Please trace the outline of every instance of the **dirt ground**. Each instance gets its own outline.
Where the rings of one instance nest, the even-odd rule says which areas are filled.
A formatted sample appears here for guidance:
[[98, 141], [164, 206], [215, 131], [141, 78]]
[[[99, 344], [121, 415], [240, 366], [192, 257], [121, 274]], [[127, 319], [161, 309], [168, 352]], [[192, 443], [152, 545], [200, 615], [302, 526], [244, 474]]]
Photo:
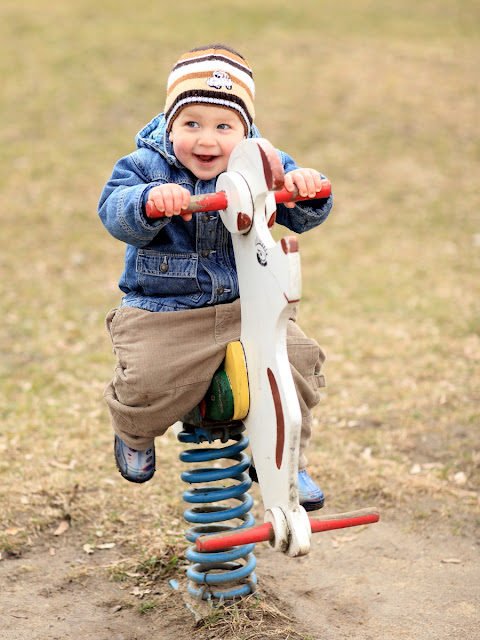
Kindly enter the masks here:
[[474, 640], [480, 638], [480, 573], [479, 540], [472, 534], [460, 537], [441, 532], [429, 525], [423, 530], [408, 531], [398, 514], [386, 514], [377, 525], [315, 535], [310, 555], [297, 559], [283, 558], [264, 545], [256, 545], [257, 573], [260, 593], [281, 617], [251, 627], [238, 637], [221, 628], [199, 629], [193, 613], [185, 605], [189, 600], [181, 580], [179, 590], [171, 589], [167, 578], [150, 584], [150, 594], [156, 598], [157, 606], [149, 612], [140, 613], [139, 587], [110, 581], [106, 568], [122, 554], [118, 549], [108, 549], [87, 555], [74, 531], [60, 541], [52, 536], [43, 538], [28, 554], [16, 559], [5, 559], [0, 564], [1, 640], [151, 640], [205, 638], [271, 638], [387, 640], [434, 640], [451, 639]]

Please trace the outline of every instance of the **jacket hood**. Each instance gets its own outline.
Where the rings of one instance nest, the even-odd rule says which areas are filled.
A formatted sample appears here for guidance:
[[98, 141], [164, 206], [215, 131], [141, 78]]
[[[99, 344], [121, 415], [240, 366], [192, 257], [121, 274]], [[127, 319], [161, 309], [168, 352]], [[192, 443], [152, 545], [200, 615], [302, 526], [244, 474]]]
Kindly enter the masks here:
[[[174, 154], [173, 145], [168, 136], [165, 117], [163, 112], [155, 117], [143, 128], [139, 132], [136, 136], [135, 141], [138, 148], [147, 148], [152, 149], [160, 153], [170, 165], [180, 168], [184, 168]], [[261, 138], [260, 134], [256, 126], [252, 125], [249, 138]]]

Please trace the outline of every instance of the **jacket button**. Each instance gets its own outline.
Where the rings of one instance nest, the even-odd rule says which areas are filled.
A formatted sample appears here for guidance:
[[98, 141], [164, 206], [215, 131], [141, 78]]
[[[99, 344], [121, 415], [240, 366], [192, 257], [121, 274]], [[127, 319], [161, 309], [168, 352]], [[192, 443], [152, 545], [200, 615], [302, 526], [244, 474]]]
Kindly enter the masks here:
[[209, 222], [210, 218], [209, 214], [205, 213], [204, 212], [201, 218], [202, 222], [207, 223], [205, 222]]
[[160, 271], [164, 273], [168, 271], [168, 264], [166, 263], [162, 263], [160, 266]]
[[201, 257], [207, 258], [209, 256], [210, 252], [209, 250], [203, 250], [201, 254], [203, 256]]
[[222, 295], [224, 293], [225, 289], [223, 286], [219, 286], [221, 287], [218, 287], [216, 292], [218, 296], [219, 295]]

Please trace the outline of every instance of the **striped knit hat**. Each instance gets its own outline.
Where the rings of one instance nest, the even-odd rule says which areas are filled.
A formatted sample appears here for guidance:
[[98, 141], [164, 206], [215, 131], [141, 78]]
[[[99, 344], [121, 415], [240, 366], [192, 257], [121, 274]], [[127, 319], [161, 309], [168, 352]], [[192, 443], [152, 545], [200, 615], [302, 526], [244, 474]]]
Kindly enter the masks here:
[[170, 131], [174, 120], [183, 108], [192, 104], [207, 104], [232, 109], [238, 114], [244, 123], [247, 138], [255, 115], [254, 108], [254, 101], [255, 89], [252, 70], [247, 61], [238, 53], [232, 49], [222, 44], [211, 44], [204, 47], [193, 49], [182, 56], [173, 68], [168, 79], [166, 103], [164, 110], [166, 120], [167, 130]]

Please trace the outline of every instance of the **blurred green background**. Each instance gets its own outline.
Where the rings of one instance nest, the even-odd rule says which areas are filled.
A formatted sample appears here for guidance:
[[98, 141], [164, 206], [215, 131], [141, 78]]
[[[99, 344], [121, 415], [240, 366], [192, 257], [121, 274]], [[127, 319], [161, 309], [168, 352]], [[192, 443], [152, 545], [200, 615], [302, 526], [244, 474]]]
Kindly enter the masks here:
[[[101, 393], [115, 366], [102, 318], [121, 299], [117, 284], [122, 268], [124, 247], [108, 235], [96, 217], [99, 194], [117, 159], [133, 150], [135, 133], [163, 108], [167, 75], [180, 54], [192, 47], [219, 41], [238, 49], [253, 66], [257, 88], [256, 123], [264, 137], [293, 156], [300, 165], [317, 167], [332, 181], [335, 197], [334, 210], [326, 224], [300, 238], [304, 283], [301, 324], [327, 351], [327, 391], [318, 411], [309, 457], [312, 474], [320, 481], [332, 509], [373, 503], [416, 516], [426, 513], [454, 529], [474, 524], [480, 476], [479, 423], [480, 304], [479, 65], [480, 4], [475, 0], [313, 0], [289, 4], [263, 0], [180, 0], [170, 4], [148, 0], [58, 3], [51, 0], [3, 1], [0, 9], [2, 118], [0, 124], [1, 237], [0, 266], [0, 378], [0, 497], [2, 549], [13, 552], [64, 516], [66, 495], [73, 523], [83, 532], [97, 526], [142, 547], [127, 513], [129, 505], [156, 524], [160, 535], [144, 544], [158, 544], [163, 530], [182, 532], [178, 448], [172, 435], [159, 444], [159, 481], [135, 488], [120, 479], [113, 465], [110, 425]], [[458, 523], [449, 506], [460, 498], [471, 518]]]

